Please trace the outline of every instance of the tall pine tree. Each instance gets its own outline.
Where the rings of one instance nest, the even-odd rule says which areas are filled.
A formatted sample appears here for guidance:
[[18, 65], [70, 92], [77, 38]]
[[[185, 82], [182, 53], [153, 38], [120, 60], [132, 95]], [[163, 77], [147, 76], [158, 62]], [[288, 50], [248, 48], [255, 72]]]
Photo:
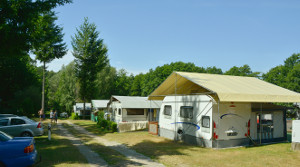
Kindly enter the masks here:
[[103, 39], [99, 39], [99, 32], [96, 31], [96, 25], [92, 23], [89, 23], [88, 18], [84, 18], [84, 23], [80, 26], [75, 35], [72, 39], [73, 55], [75, 58], [75, 70], [76, 76], [80, 85], [79, 96], [84, 103], [84, 113], [85, 111], [85, 102], [89, 101], [95, 97], [96, 88], [95, 83], [97, 73], [101, 71], [108, 63], [107, 52], [107, 47], [103, 43]]

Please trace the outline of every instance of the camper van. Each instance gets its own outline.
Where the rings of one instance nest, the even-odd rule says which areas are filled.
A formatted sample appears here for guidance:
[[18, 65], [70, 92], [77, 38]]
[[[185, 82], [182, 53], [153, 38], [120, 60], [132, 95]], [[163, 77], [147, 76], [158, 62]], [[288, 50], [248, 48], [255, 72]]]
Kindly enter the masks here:
[[[219, 148], [243, 146], [255, 143], [262, 139], [266, 141], [278, 138], [284, 138], [284, 128], [283, 111], [271, 112], [270, 108], [268, 115], [265, 110], [262, 114], [254, 109], [256, 105], [249, 103], [222, 102], [218, 104], [210, 95], [186, 95], [184, 96], [166, 96], [163, 101], [159, 118], [159, 132], [160, 136], [175, 140], [182, 140], [188, 143], [199, 145], [204, 147]], [[265, 104], [264, 108], [269, 105]]]

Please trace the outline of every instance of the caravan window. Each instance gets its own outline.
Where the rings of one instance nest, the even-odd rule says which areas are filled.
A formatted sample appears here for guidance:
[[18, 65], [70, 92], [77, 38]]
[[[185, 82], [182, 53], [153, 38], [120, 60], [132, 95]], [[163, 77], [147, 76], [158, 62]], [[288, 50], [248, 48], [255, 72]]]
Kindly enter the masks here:
[[127, 109], [127, 115], [144, 115], [144, 109]]
[[210, 128], [210, 117], [208, 116], [202, 116], [202, 127], [209, 128]]
[[121, 109], [119, 107], [118, 112], [118, 114], [121, 115]]
[[192, 119], [193, 117], [193, 107], [189, 106], [181, 106], [180, 109], [180, 117], [185, 118], [187, 118]]
[[172, 114], [172, 109], [171, 105], [165, 105], [164, 108], [164, 115], [166, 115], [171, 116]]

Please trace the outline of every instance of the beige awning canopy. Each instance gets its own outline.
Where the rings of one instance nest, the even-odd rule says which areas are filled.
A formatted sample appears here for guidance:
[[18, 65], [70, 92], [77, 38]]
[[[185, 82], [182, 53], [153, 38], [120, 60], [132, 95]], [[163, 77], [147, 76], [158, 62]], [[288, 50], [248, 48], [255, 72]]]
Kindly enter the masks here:
[[149, 95], [149, 100], [161, 100], [167, 95], [178, 95], [205, 94], [209, 94], [217, 100], [218, 99], [222, 102], [262, 102], [266, 103], [271, 102], [280, 102], [287, 103], [300, 102], [300, 94], [267, 82], [261, 80], [253, 77], [246, 77], [225, 75], [211, 74], [200, 73], [180, 72], [173, 72], [156, 90]]

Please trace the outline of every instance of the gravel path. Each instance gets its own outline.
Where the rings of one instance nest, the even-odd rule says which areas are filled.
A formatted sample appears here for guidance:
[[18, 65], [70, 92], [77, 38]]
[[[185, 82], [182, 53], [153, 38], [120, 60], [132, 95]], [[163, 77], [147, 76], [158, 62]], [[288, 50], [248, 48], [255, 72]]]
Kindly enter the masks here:
[[103, 167], [108, 166], [107, 162], [104, 160], [96, 153], [83, 144], [79, 138], [75, 137], [65, 128], [60, 124], [57, 124], [58, 128], [59, 129], [61, 130], [64, 136], [65, 137], [72, 142], [72, 144], [76, 146], [79, 150], [82, 155], [86, 158], [89, 163], [91, 167]]
[[73, 126], [77, 131], [90, 137], [93, 138], [100, 143], [110, 148], [119, 152], [125, 156], [130, 160], [138, 163], [140, 167], [141, 166], [158, 167], [164, 167], [164, 165], [157, 162], [155, 162], [148, 157], [145, 156], [129, 148], [124, 145], [113, 141], [109, 141], [94, 134], [89, 132], [83, 128], [79, 126], [74, 124], [67, 120], [66, 122], [71, 126]]

